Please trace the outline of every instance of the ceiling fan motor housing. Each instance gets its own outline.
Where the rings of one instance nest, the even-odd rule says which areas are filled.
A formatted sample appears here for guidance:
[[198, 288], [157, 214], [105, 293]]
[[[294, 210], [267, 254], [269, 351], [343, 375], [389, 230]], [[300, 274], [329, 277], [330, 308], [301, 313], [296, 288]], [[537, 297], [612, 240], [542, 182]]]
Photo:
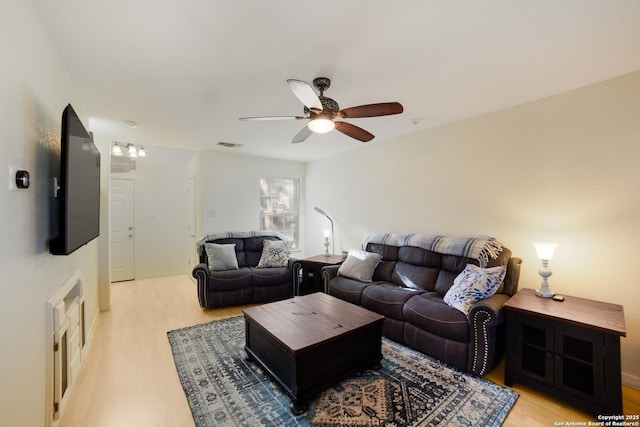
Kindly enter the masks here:
[[322, 92], [330, 87], [331, 83], [330, 79], [325, 77], [318, 77], [313, 80], [313, 84], [318, 90]]
[[[331, 98], [326, 97], [322, 95], [318, 97], [320, 99], [323, 109], [323, 111], [328, 112], [335, 114], [340, 110], [339, 105], [336, 101]], [[308, 116], [311, 114], [311, 110], [305, 106], [304, 109], [305, 114]]]

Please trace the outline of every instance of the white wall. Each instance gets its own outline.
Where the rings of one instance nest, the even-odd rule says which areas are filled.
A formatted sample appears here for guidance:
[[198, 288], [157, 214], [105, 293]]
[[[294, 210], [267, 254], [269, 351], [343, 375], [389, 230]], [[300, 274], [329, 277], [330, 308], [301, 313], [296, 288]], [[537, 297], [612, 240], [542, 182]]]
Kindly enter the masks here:
[[[200, 169], [201, 175], [200, 187], [202, 196], [202, 235], [218, 232], [235, 231], [248, 231], [259, 230], [259, 196], [260, 192], [259, 181], [260, 177], [280, 177], [300, 179], [302, 189], [304, 185], [304, 180], [305, 163], [287, 161], [224, 153], [219, 151], [207, 151], [202, 153]], [[301, 209], [304, 209], [304, 194], [301, 194]], [[304, 228], [301, 224], [301, 233]]]
[[548, 241], [560, 243], [550, 266], [554, 273], [549, 282], [554, 292], [624, 305], [628, 337], [622, 339], [623, 382], [640, 387], [640, 312], [636, 306], [640, 293], [635, 275], [640, 243], [640, 73], [631, 74], [580, 89], [383, 143], [375, 144], [308, 164], [306, 175], [307, 254], [323, 251], [321, 230], [326, 227], [326, 220], [313, 211], [313, 206], [321, 206], [333, 215], [336, 222], [336, 247], [341, 248], [358, 247], [369, 233], [380, 231], [470, 235], [489, 234], [500, 240], [523, 260], [520, 287], [538, 288], [540, 279], [536, 272], [540, 265], [531, 242]]
[[[92, 322], [98, 313], [97, 265], [98, 241], [94, 241], [68, 256], [53, 256], [49, 254], [47, 240], [52, 236], [49, 223], [53, 176], [59, 165], [61, 114], [67, 103], [72, 103], [84, 124], [88, 126], [88, 118], [83, 109], [83, 101], [73, 85], [63, 64], [30, 2], [19, 0], [3, 0], [0, 16], [0, 49], [2, 60], [0, 71], [0, 233], [0, 335], [0, 424], [10, 426], [41, 426], [45, 424], [46, 358], [46, 303], [79, 269], [83, 272], [87, 319]], [[8, 191], [9, 165], [19, 166], [31, 172], [32, 184], [28, 190]]]
[[103, 136], [94, 135], [94, 142], [103, 155], [101, 156], [100, 203], [100, 234], [101, 238], [98, 241], [98, 299], [100, 311], [109, 311], [111, 308], [111, 288], [110, 282], [111, 274], [110, 269], [111, 265], [110, 258], [110, 244], [111, 240], [110, 235], [110, 174], [109, 172], [111, 163], [110, 159], [111, 143], [110, 139]]
[[181, 274], [185, 273], [187, 262], [186, 243], [187, 239], [186, 222], [186, 185], [193, 158], [198, 156], [197, 152], [190, 150], [150, 146], [144, 146], [148, 157], [136, 159], [136, 170], [125, 173], [112, 173], [111, 178], [132, 178], [135, 182], [135, 205], [134, 209], [135, 233], [135, 279]]

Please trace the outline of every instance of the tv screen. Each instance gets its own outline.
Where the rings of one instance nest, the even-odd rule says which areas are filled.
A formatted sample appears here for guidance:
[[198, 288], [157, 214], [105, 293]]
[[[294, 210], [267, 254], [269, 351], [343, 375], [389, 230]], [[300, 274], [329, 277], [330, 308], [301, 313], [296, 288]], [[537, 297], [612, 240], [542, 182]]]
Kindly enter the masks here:
[[100, 186], [100, 154], [91, 137], [70, 104], [65, 109], [62, 115], [62, 123], [59, 186], [57, 190], [58, 207], [57, 224], [57, 236], [50, 241], [50, 252], [55, 255], [68, 255], [95, 238], [99, 236]]

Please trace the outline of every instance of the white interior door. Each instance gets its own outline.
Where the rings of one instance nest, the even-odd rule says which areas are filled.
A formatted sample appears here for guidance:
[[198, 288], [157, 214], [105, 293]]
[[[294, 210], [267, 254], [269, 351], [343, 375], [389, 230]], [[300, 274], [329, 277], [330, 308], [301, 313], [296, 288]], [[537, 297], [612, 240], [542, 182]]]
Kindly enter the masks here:
[[195, 225], [196, 221], [195, 217], [196, 213], [195, 184], [195, 177], [190, 177], [187, 182], [187, 234], [188, 232], [187, 246], [188, 273], [191, 273], [193, 267], [197, 264], [196, 249], [196, 242]]
[[135, 258], [134, 254], [135, 242], [134, 215], [134, 199], [135, 181], [128, 179], [111, 179], [111, 282], [131, 280], [135, 279]]

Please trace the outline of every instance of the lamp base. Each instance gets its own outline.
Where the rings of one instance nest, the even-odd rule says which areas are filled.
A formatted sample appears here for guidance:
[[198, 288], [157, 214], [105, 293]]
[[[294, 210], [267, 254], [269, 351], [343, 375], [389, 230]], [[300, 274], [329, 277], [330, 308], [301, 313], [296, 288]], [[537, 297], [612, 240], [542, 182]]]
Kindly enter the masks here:
[[535, 294], [540, 297], [545, 298], [552, 298], [555, 294], [555, 293], [548, 290], [547, 290], [540, 289], [535, 291]]
[[548, 267], [548, 260], [542, 260], [543, 264], [543, 268], [539, 269], [538, 272], [542, 279], [541, 284], [540, 282], [540, 287], [535, 293], [537, 296], [545, 298], [551, 298], [556, 294], [551, 291], [549, 287], [548, 278], [552, 275], [552, 271]]

